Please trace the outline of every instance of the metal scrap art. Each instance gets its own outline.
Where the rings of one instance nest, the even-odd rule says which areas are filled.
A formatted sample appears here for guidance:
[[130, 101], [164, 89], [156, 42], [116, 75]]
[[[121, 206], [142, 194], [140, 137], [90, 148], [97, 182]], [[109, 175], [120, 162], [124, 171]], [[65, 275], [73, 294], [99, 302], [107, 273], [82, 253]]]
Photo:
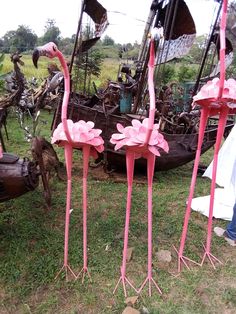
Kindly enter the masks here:
[[[116, 81], [109, 81], [105, 89], [96, 91], [94, 95], [90, 96], [73, 92], [70, 98], [68, 106], [68, 114], [74, 122], [81, 120], [94, 122], [96, 128], [100, 128], [103, 132], [104, 146], [104, 152], [99, 153], [98, 160], [102, 160], [105, 165], [105, 169], [120, 170], [125, 171], [125, 150], [114, 151], [114, 147], [109, 140], [116, 129], [116, 124], [121, 123], [125, 127], [129, 125], [134, 117], [141, 122], [148, 117], [149, 109], [149, 101], [147, 95], [147, 77], [148, 47], [147, 40], [148, 34], [153, 27], [163, 34], [159, 46], [155, 51], [156, 55], [156, 73], [162, 64], [174, 58], [180, 57], [188, 52], [196, 35], [195, 24], [185, 1], [157, 1], [153, 0], [150, 9], [150, 14], [144, 35], [144, 40], [142, 44], [134, 74], [128, 64], [123, 64]], [[159, 162], [155, 164], [155, 171], [171, 169], [182, 165], [194, 159], [197, 148], [197, 139], [199, 130], [200, 114], [199, 108], [191, 109], [192, 97], [200, 86], [199, 79], [196, 81], [181, 87], [177, 82], [170, 82], [164, 85], [155, 82], [156, 93], [155, 106], [156, 104], [155, 121], [159, 123], [160, 131], [165, 137], [169, 146], [169, 155], [164, 150], [160, 150]], [[16, 53], [11, 58], [14, 65], [14, 76], [8, 83], [12, 93], [0, 101], [0, 107], [3, 118], [9, 106], [16, 106], [21, 116], [28, 113], [35, 116], [40, 109], [45, 108], [55, 111], [52, 126], [52, 133], [61, 121], [61, 103], [63, 96], [63, 76], [58, 68], [49, 69], [50, 76], [39, 88], [27, 89], [25, 80], [20, 69], [22, 56]], [[101, 36], [108, 25], [107, 12], [97, 0], [84, 0], [82, 4], [81, 16], [79, 20], [76, 40], [69, 68], [70, 74], [73, 66], [73, 60], [75, 56], [89, 50]], [[212, 116], [204, 133], [204, 139], [201, 153], [205, 152], [214, 145], [217, 131], [217, 119]], [[92, 38], [78, 41], [81, 29], [82, 17], [85, 13], [90, 16], [95, 26], [95, 31]], [[135, 165], [136, 169], [143, 170], [146, 166], [146, 158], [139, 158]], [[232, 55], [232, 45], [226, 40], [226, 55]], [[219, 48], [218, 39], [214, 30], [210, 40]], [[233, 127], [233, 122], [229, 120], [226, 124], [225, 135]], [[2, 131], [0, 137], [2, 149], [6, 150], [3, 140]], [[6, 123], [3, 119], [0, 126], [5, 127]], [[24, 124], [20, 126], [25, 129]]]
[[[34, 85], [34, 81], [30, 82], [26, 82], [20, 67], [25, 64], [21, 61], [22, 56], [17, 52], [11, 55], [11, 60], [14, 65], [14, 70], [12, 74], [7, 76], [6, 81], [6, 90], [10, 93], [0, 100], [0, 202], [15, 198], [35, 189], [38, 185], [40, 176], [42, 177], [44, 192], [44, 196], [47, 208], [49, 209], [51, 205], [51, 194], [49, 186], [49, 174], [53, 168], [61, 180], [60, 170], [61, 166], [56, 153], [53, 147], [46, 139], [35, 136], [35, 132], [40, 109], [47, 105], [46, 100], [48, 93], [49, 86], [45, 83], [39, 89]], [[19, 123], [20, 128], [24, 129], [26, 140], [31, 142], [32, 161], [27, 158], [21, 158], [16, 155], [12, 154], [6, 152], [6, 148], [2, 134], [3, 126], [8, 137], [6, 125], [8, 111], [9, 107], [14, 107]], [[30, 115], [33, 125], [33, 131], [25, 124], [25, 116]], [[34, 88], [31, 87], [33, 83]]]
[[[117, 122], [127, 127], [135, 117], [141, 121], [148, 116], [149, 101], [147, 95], [147, 70], [148, 50], [147, 37], [152, 27], [157, 28], [159, 33], [163, 33], [156, 55], [155, 73], [158, 74], [163, 63], [182, 56], [188, 52], [196, 36], [195, 24], [185, 1], [153, 1], [150, 10], [150, 17], [147, 22], [144, 38], [136, 65], [134, 74], [128, 64], [122, 64], [116, 81], [109, 81], [106, 89], [97, 91], [91, 96], [74, 93], [72, 92], [68, 106], [68, 112], [74, 122], [82, 120], [95, 122], [95, 127], [102, 129], [105, 143], [105, 151], [98, 157], [104, 161], [106, 169], [125, 170], [125, 150], [114, 151], [113, 147], [109, 140], [111, 136], [115, 131]], [[171, 169], [182, 165], [194, 159], [197, 146], [197, 138], [199, 129], [200, 113], [199, 107], [191, 111], [192, 98], [195, 90], [201, 86], [199, 80], [182, 86], [176, 82], [170, 82], [164, 85], [160, 82], [155, 82], [156, 92], [156, 106], [155, 121], [160, 121], [160, 129], [169, 144], [169, 154], [161, 151], [159, 161], [155, 166], [155, 171]], [[216, 135], [217, 120], [213, 118], [209, 121], [204, 137], [204, 142], [201, 153], [203, 153], [213, 146]], [[52, 129], [53, 132], [61, 120], [61, 104], [55, 112]], [[84, 39], [81, 44], [75, 43], [75, 55], [83, 53]], [[142, 157], [135, 165], [136, 169], [145, 169], [146, 161]], [[82, 15], [86, 13], [95, 21], [94, 13], [92, 9], [85, 11], [82, 4]], [[100, 17], [101, 25], [107, 18], [104, 9]], [[226, 133], [232, 128], [233, 122], [227, 121]], [[93, 1], [85, 1], [85, 5], [90, 5]], [[73, 66], [73, 54], [70, 66], [70, 71]]]

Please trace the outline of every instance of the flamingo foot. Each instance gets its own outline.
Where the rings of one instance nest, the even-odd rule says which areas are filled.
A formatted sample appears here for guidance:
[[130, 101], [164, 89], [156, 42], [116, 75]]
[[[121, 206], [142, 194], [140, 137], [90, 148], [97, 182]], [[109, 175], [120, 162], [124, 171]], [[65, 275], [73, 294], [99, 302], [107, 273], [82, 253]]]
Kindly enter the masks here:
[[207, 250], [206, 249], [205, 245], [204, 248], [205, 252], [204, 254], [200, 265], [201, 267], [206, 259], [207, 258], [208, 258], [214, 270], [215, 268], [216, 270], [215, 264], [218, 263], [222, 265], [224, 264], [219, 260], [219, 259], [214, 256]]
[[82, 274], [82, 284], [84, 283], [85, 277], [85, 276], [89, 276], [88, 277], [91, 283], [92, 281], [92, 279], [87, 267], [83, 267], [80, 271], [78, 275], [76, 277], [76, 281]]
[[70, 272], [75, 279], [76, 279], [76, 275], [75, 274], [69, 265], [63, 265], [62, 267], [57, 274], [56, 273], [55, 280], [56, 280], [60, 274], [64, 271], [65, 271], [66, 282], [67, 281], [69, 281], [68, 276], [68, 275]]
[[196, 265], [201, 266], [201, 264], [197, 263], [197, 262], [179, 253], [175, 246], [173, 246], [173, 247], [177, 253], [178, 255], [178, 271], [180, 274], [181, 270], [181, 265], [183, 264], [189, 271], [190, 269], [190, 268], [188, 264], [190, 261], [190, 263], [194, 263]]
[[136, 289], [127, 277], [121, 274], [121, 275], [113, 291], [113, 293], [114, 295], [117, 289], [119, 284], [122, 283], [124, 294], [126, 298], [127, 296], [126, 284], [127, 284], [137, 293], [138, 293], [137, 289]]
[[148, 282], [148, 286], [149, 296], [153, 295], [152, 294], [152, 282], [161, 296], [162, 295], [162, 291], [161, 290], [155, 281], [152, 276], [147, 276], [147, 277], [142, 284], [139, 290], [138, 291], [139, 295], [140, 294], [142, 290]]

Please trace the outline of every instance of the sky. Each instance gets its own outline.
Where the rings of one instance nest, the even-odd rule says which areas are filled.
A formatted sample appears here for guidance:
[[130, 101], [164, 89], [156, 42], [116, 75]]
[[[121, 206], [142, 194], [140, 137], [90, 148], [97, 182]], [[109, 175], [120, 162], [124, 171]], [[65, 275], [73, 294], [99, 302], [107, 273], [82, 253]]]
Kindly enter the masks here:
[[[1, 1], [0, 38], [9, 30], [16, 30], [20, 24], [27, 26], [39, 36], [43, 35], [46, 22], [49, 19], [54, 19], [57, 27], [59, 27], [62, 37], [70, 37], [76, 33], [78, 20], [80, 14], [81, 0], [42, 0], [38, 1], [26, 0], [10, 0], [5, 1]], [[104, 34], [113, 38], [116, 43], [128, 43], [141, 42], [145, 22], [148, 16], [150, 5], [153, 0], [98, 0], [108, 11], [109, 26]], [[191, 12], [195, 22], [198, 35], [208, 33], [213, 14], [213, 12], [216, 2], [212, 0], [185, 0]], [[121, 13], [113, 13], [117, 11]]]

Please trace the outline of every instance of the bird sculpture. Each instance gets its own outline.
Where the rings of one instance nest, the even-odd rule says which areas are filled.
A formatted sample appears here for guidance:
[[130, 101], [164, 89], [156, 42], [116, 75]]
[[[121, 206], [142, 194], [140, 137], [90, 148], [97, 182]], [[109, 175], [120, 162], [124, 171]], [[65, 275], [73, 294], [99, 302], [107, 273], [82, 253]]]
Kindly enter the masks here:
[[[169, 149], [168, 144], [161, 133], [158, 132], [159, 124], [154, 124], [155, 106], [155, 97], [153, 77], [154, 75], [154, 63], [155, 59], [154, 42], [154, 37], [152, 37], [150, 43], [150, 52], [148, 68], [148, 84], [150, 99], [149, 117], [145, 119], [141, 122], [137, 119], [132, 120], [132, 126], [123, 127], [121, 124], [117, 123], [117, 128], [119, 132], [112, 135], [110, 142], [115, 145], [115, 151], [123, 147], [126, 149], [126, 158], [127, 178], [128, 188], [127, 192], [126, 215], [124, 235], [123, 259], [121, 269], [121, 274], [113, 293], [117, 290], [117, 288], [120, 283], [123, 285], [123, 289], [125, 296], [127, 296], [126, 285], [127, 284], [139, 294], [148, 282], [149, 291], [149, 295], [151, 295], [152, 282], [161, 295], [161, 290], [155, 281], [152, 276], [152, 188], [155, 162], [156, 156], [160, 156], [159, 150], [160, 148], [167, 152]], [[126, 276], [126, 267], [128, 243], [129, 224], [130, 218], [131, 202], [133, 179], [135, 159], [141, 158], [142, 157], [147, 159], [148, 200], [148, 257], [147, 276], [138, 291]]]
[[[201, 108], [198, 142], [196, 154], [192, 176], [189, 193], [186, 210], [183, 227], [179, 250], [176, 249], [178, 256], [178, 270], [180, 273], [182, 264], [189, 269], [189, 262], [194, 262], [194, 263], [202, 266], [207, 257], [215, 270], [215, 263], [221, 263], [221, 261], [211, 254], [212, 223], [214, 202], [216, 176], [218, 156], [221, 142], [223, 136], [228, 114], [236, 113], [236, 81], [232, 79], [225, 80], [225, 34], [228, 0], [223, 0], [221, 23], [220, 24], [220, 77], [207, 82], [193, 98], [193, 106], [199, 105]], [[200, 263], [194, 261], [183, 255], [186, 239], [188, 227], [188, 224], [191, 212], [191, 205], [195, 187], [198, 168], [205, 129], [207, 124], [208, 117], [219, 115], [219, 119], [216, 139], [214, 152], [213, 163], [212, 181], [211, 183], [207, 235], [206, 244], [204, 247], [204, 254]]]
[[60, 162], [55, 150], [54, 149], [52, 144], [48, 142], [45, 138], [38, 136], [34, 136], [31, 141], [31, 152], [34, 162], [38, 165], [42, 180], [44, 191], [44, 196], [46, 203], [47, 209], [51, 209], [51, 190], [49, 186], [49, 181], [53, 171], [55, 171], [59, 180], [64, 180], [64, 177], [62, 175], [62, 169], [63, 163]]
[[[86, 274], [90, 277], [87, 260], [87, 180], [89, 159], [90, 155], [97, 159], [98, 153], [101, 153], [104, 149], [104, 141], [100, 135], [102, 131], [99, 129], [94, 129], [94, 123], [90, 121], [86, 122], [82, 120], [74, 123], [72, 120], [67, 119], [67, 110], [70, 92], [70, 79], [68, 67], [64, 57], [61, 52], [53, 42], [51, 42], [35, 49], [32, 57], [34, 65], [37, 67], [37, 63], [40, 56], [45, 56], [49, 58], [58, 58], [62, 68], [64, 76], [64, 92], [62, 105], [61, 118], [62, 122], [58, 125], [53, 134], [52, 139], [52, 144], [56, 143], [59, 147], [64, 147], [67, 176], [67, 187], [66, 206], [65, 229], [64, 252], [64, 262], [62, 267], [56, 277], [64, 270], [65, 270], [67, 280], [68, 271], [77, 279], [82, 273], [82, 282]], [[82, 150], [83, 156], [83, 267], [77, 276], [69, 265], [68, 260], [69, 227], [71, 203], [72, 177], [71, 173], [72, 169], [72, 157], [73, 149], [77, 149]]]

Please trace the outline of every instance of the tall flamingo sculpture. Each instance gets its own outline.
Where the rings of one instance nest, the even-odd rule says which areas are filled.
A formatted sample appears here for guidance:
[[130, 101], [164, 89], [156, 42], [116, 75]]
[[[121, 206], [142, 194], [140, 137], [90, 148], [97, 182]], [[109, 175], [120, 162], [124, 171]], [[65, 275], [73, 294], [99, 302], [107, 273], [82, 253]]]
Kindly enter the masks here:
[[199, 163], [205, 128], [206, 128], [208, 118], [211, 116], [219, 115], [219, 120], [216, 140], [214, 152], [213, 165], [212, 179], [210, 193], [209, 216], [208, 221], [208, 226], [206, 244], [204, 247], [204, 254], [200, 265], [202, 266], [207, 257], [215, 270], [215, 263], [221, 263], [221, 261], [211, 254], [212, 221], [213, 215], [214, 199], [218, 154], [226, 123], [228, 114], [236, 113], [236, 81], [232, 79], [225, 80], [225, 34], [227, 11], [227, 0], [223, 0], [222, 14], [220, 26], [220, 78], [215, 78], [211, 81], [208, 81], [201, 89], [197, 95], [193, 97], [193, 105], [201, 105], [201, 113], [199, 131], [198, 142], [195, 160], [187, 205], [178, 255], [178, 271], [180, 272], [182, 263], [189, 269], [188, 262], [193, 262], [199, 264], [183, 255], [187, 233], [188, 226], [191, 210], [191, 205], [195, 187], [198, 167]]
[[[98, 155], [97, 152], [101, 152], [105, 149], [103, 145], [104, 141], [100, 135], [102, 131], [99, 129], [94, 129], [94, 123], [90, 121], [86, 122], [82, 120], [75, 123], [71, 120], [67, 120], [67, 110], [70, 92], [70, 78], [67, 65], [62, 53], [58, 49], [54, 43], [51, 42], [43, 46], [36, 48], [33, 53], [33, 63], [37, 68], [37, 63], [40, 56], [45, 56], [49, 58], [58, 58], [62, 66], [64, 77], [64, 93], [62, 107], [61, 118], [62, 122], [58, 125], [53, 134], [52, 143], [55, 143], [64, 148], [67, 174], [67, 189], [66, 206], [65, 229], [64, 252], [64, 262], [62, 267], [56, 277], [65, 269], [67, 280], [68, 269], [76, 279], [82, 272], [82, 281], [86, 273], [90, 277], [88, 270], [87, 259], [87, 180], [89, 159], [90, 155], [97, 159]], [[72, 165], [72, 157], [73, 149], [82, 149], [83, 155], [83, 267], [77, 277], [69, 265], [68, 260], [69, 225], [70, 218], [71, 198], [72, 176], [71, 177]]]
[[[151, 284], [153, 283], [161, 295], [162, 292], [152, 276], [152, 188], [156, 155], [160, 156], [158, 148], [160, 148], [167, 152], [169, 149], [168, 144], [165, 140], [162, 134], [158, 132], [159, 124], [154, 124], [155, 108], [155, 97], [153, 77], [154, 75], [154, 63], [155, 59], [154, 44], [154, 39], [152, 36], [150, 43], [150, 54], [148, 68], [148, 84], [150, 100], [149, 118], [144, 119], [142, 123], [136, 119], [132, 120], [132, 125], [124, 128], [121, 124], [117, 124], [117, 128], [120, 133], [113, 134], [111, 138], [110, 142], [115, 145], [115, 150], [125, 146], [126, 152], [127, 180], [128, 184], [126, 210], [126, 216], [124, 236], [123, 259], [121, 269], [121, 275], [115, 288], [113, 294], [117, 289], [119, 283], [122, 283], [125, 296], [127, 296], [126, 283], [139, 294], [147, 282], [149, 286], [149, 295], [151, 295]], [[142, 157], [147, 159], [148, 198], [148, 265], [147, 276], [139, 290], [135, 289], [131, 282], [126, 276], [126, 266], [128, 243], [128, 239], [130, 215], [132, 190], [135, 158], [136, 159]]]

